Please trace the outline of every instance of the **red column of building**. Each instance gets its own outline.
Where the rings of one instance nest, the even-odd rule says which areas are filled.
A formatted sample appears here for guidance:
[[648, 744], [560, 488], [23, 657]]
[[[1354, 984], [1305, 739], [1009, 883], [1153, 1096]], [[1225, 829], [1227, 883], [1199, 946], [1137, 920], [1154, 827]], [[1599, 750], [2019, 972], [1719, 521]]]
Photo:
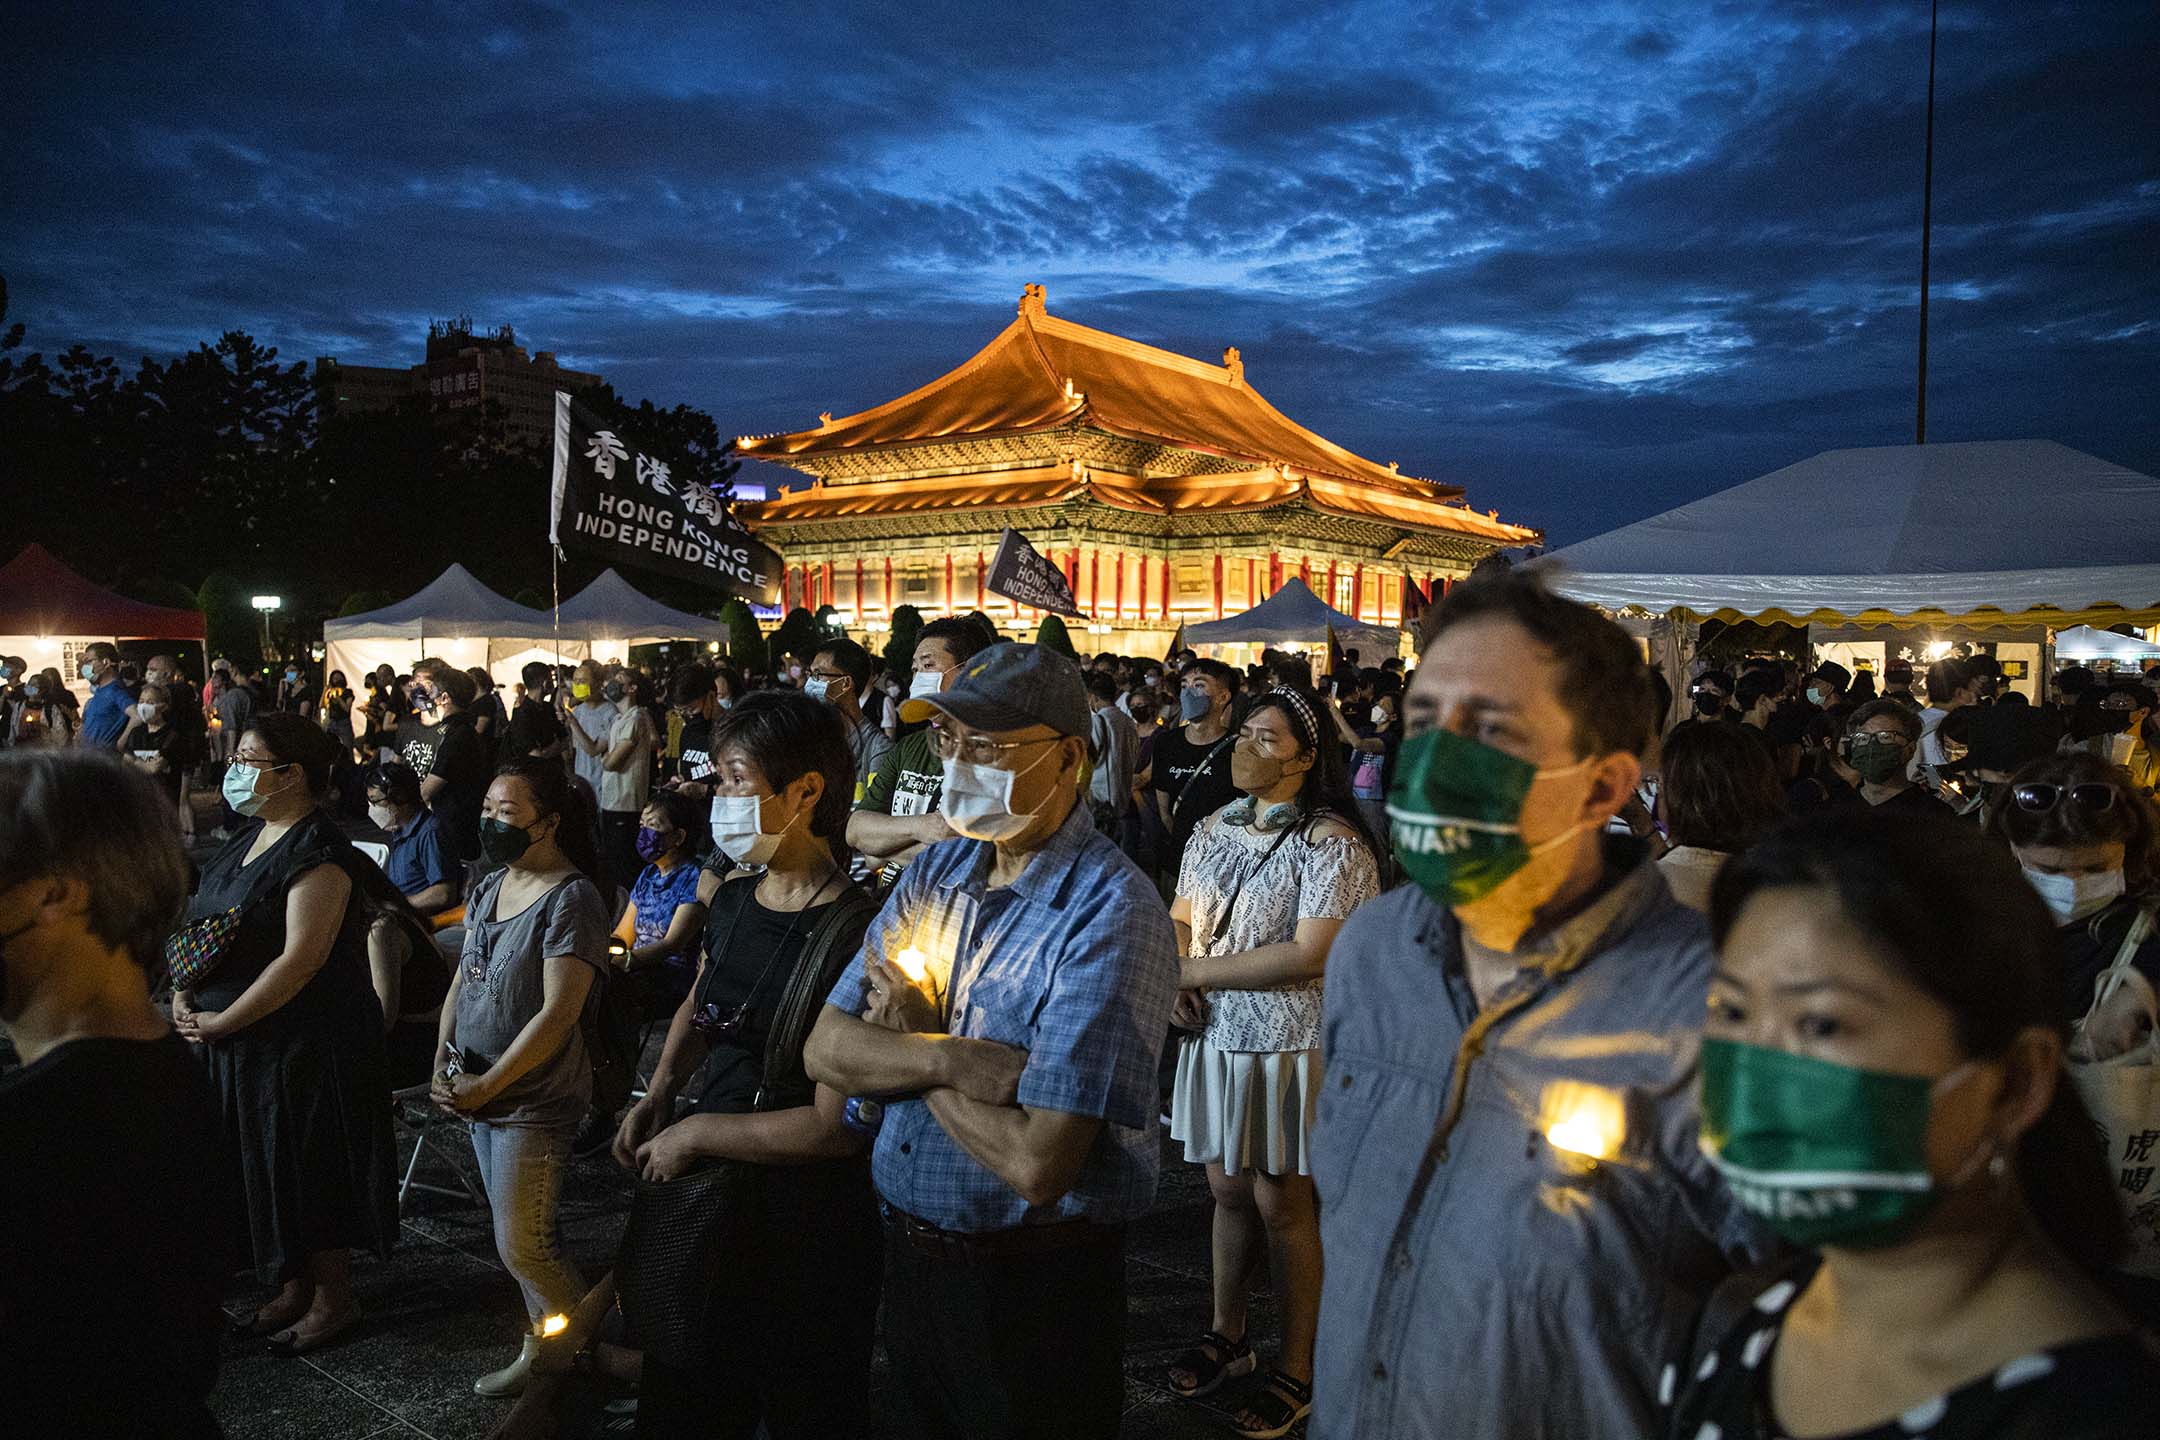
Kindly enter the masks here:
[[1260, 598], [1257, 594], [1257, 561], [1249, 556], [1247, 562], [1247, 569], [1245, 599], [1248, 608], [1257, 603]]
[[884, 561], [884, 585], [881, 597], [884, 611], [889, 617], [894, 608], [893, 595], [893, 565], [889, 554]]
[[868, 609], [865, 598], [865, 558], [858, 555], [855, 566], [855, 583], [852, 606], [858, 627], [867, 615]]
[[837, 600], [836, 570], [832, 562], [826, 562], [823, 567], [823, 586], [824, 604], [835, 605]]
[[1224, 601], [1224, 570], [1222, 557], [1219, 553], [1214, 557], [1213, 576], [1213, 615], [1215, 619], [1223, 619]]
[[1353, 618], [1363, 619], [1363, 591], [1364, 581], [1362, 564], [1354, 567], [1351, 607], [1350, 612]]
[[1312, 581], [1311, 562], [1309, 555], [1300, 558], [1299, 569], [1299, 578], [1310, 589]]
[[1267, 590], [1270, 597], [1280, 588], [1282, 583], [1282, 566], [1279, 552], [1270, 551]]
[[1168, 620], [1172, 614], [1172, 573], [1171, 562], [1166, 556], [1163, 561], [1161, 611], [1162, 618]]
[[985, 553], [979, 550], [977, 560], [977, 578], [975, 600], [975, 609], [980, 610], [985, 608], [986, 600], [986, 583], [987, 565]]
[[1124, 552], [1120, 549], [1114, 556], [1114, 613], [1117, 620], [1122, 621], [1124, 609], [1123, 586], [1124, 564]]
[[1145, 556], [1137, 557], [1139, 568], [1138, 617], [1144, 621], [1148, 614], [1151, 565]]
[[952, 552], [947, 552], [945, 559], [945, 586], [943, 599], [944, 607], [949, 611], [955, 608], [955, 573]]

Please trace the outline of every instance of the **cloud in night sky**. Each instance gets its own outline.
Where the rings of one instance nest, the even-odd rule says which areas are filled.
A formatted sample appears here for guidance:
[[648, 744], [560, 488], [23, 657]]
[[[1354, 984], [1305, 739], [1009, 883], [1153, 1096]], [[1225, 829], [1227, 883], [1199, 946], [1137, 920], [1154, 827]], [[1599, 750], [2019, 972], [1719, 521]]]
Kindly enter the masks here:
[[[1911, 439], [1927, 5], [1911, 2], [1116, 5], [1091, 4], [854, 6], [414, 5], [171, 7], [34, 3], [11, 6], [18, 136], [0, 151], [0, 265], [34, 346], [163, 355], [239, 326], [294, 357], [411, 364], [429, 319], [464, 312], [656, 401], [698, 404], [735, 432], [793, 428], [889, 398], [964, 358], [1006, 322], [1024, 281], [1046, 281], [1053, 312], [1210, 360], [1238, 344], [1254, 385], [1289, 414], [1364, 454], [1467, 487], [1472, 500], [1570, 541], [1835, 446]], [[2045, 437], [2160, 472], [2160, 64], [2143, 4], [1946, 3], [1937, 108], [1930, 438]]]

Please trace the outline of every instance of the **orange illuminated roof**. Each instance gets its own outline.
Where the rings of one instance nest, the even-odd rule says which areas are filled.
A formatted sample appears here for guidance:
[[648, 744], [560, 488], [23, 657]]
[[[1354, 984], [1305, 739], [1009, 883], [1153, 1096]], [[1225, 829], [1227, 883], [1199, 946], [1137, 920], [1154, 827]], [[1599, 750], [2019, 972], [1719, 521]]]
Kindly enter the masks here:
[[1460, 496], [1460, 489], [1406, 476], [1335, 445], [1280, 413], [1245, 383], [1242, 362], [1232, 349], [1217, 366], [1047, 315], [1041, 285], [1029, 285], [1013, 322], [973, 358], [927, 385], [877, 407], [793, 433], [740, 437], [735, 445], [743, 453], [784, 464], [813, 457], [968, 438], [990, 438], [1066, 428], [1094, 429], [1135, 440], [1311, 475], [1358, 482], [1418, 500], [1434, 502]]
[[1158, 477], [1141, 480], [1120, 474], [1055, 467], [938, 478], [819, 485], [779, 493], [762, 502], [740, 506], [739, 513], [753, 526], [997, 507], [1049, 505], [1083, 492], [1112, 507], [1152, 514], [1226, 512], [1268, 509], [1301, 499], [1321, 511], [1411, 527], [1446, 530], [1513, 546], [1537, 541], [1540, 532], [1506, 523], [1456, 503], [1322, 477], [1290, 477], [1275, 467], [1230, 474]]

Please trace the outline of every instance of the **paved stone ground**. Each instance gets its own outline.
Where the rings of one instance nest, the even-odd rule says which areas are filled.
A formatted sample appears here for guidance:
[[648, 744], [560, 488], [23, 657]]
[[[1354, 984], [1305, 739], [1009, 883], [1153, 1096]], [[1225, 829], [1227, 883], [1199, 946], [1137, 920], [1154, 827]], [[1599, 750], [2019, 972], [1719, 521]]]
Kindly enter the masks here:
[[[357, 1261], [354, 1282], [368, 1319], [351, 1337], [321, 1352], [290, 1361], [269, 1357], [259, 1341], [227, 1340], [213, 1407], [232, 1440], [355, 1440], [369, 1436], [482, 1440], [510, 1408], [474, 1395], [471, 1380], [509, 1358], [524, 1320], [517, 1290], [495, 1256], [485, 1212], [461, 1200], [414, 1192], [404, 1220], [401, 1245], [388, 1262]], [[1128, 1437], [1206, 1436], [1230, 1433], [1212, 1403], [1234, 1406], [1256, 1383], [1240, 1382], [1206, 1404], [1181, 1401], [1160, 1385], [1160, 1368], [1207, 1323], [1208, 1195], [1201, 1170], [1183, 1163], [1165, 1138], [1163, 1179], [1155, 1209], [1131, 1230], [1128, 1263], [1127, 1405], [1121, 1435]], [[605, 1156], [575, 1163], [562, 1206], [567, 1244], [588, 1275], [606, 1269], [624, 1223], [629, 1187], [622, 1173]], [[1251, 1330], [1264, 1358], [1274, 1345], [1277, 1318], [1265, 1293], [1254, 1296]], [[459, 1131], [446, 1124], [432, 1129], [469, 1175], [474, 1169]], [[259, 1302], [268, 1293], [246, 1282], [232, 1296], [233, 1309]], [[883, 1414], [885, 1387], [878, 1383], [879, 1437], [905, 1433]], [[421, 1174], [442, 1183], [450, 1177], [424, 1163]], [[873, 1372], [881, 1381], [886, 1364], [880, 1351]]]
[[[402, 1242], [388, 1261], [356, 1260], [353, 1280], [367, 1319], [351, 1335], [329, 1348], [291, 1361], [270, 1357], [259, 1341], [227, 1338], [212, 1406], [231, 1440], [358, 1440], [364, 1437], [430, 1437], [434, 1440], [483, 1440], [511, 1407], [473, 1394], [472, 1380], [509, 1359], [525, 1322], [519, 1292], [495, 1255], [486, 1212], [464, 1200], [414, 1191], [402, 1222]], [[1154, 1209], [1129, 1232], [1125, 1437], [1138, 1440], [1229, 1434], [1225, 1420], [1259, 1385], [1257, 1378], [1234, 1382], [1204, 1404], [1181, 1400], [1161, 1385], [1161, 1368], [1208, 1323], [1209, 1198], [1204, 1176], [1163, 1135], [1162, 1180]], [[630, 1189], [626, 1175], [605, 1155], [573, 1164], [561, 1207], [566, 1244], [587, 1275], [608, 1269], [626, 1219]], [[1271, 1355], [1280, 1331], [1271, 1298], [1263, 1291], [1252, 1298], [1250, 1333], [1264, 1360]], [[887, 1413], [883, 1349], [873, 1360], [874, 1437], [906, 1435]], [[464, 1174], [478, 1178], [463, 1132], [446, 1123], [429, 1130]], [[198, 862], [214, 853], [215, 804], [209, 795], [197, 795]], [[269, 1291], [242, 1279], [227, 1302], [237, 1312], [259, 1305]], [[424, 1161], [419, 1178], [455, 1186], [440, 1167]], [[409, 1154], [411, 1131], [400, 1129], [399, 1154]]]

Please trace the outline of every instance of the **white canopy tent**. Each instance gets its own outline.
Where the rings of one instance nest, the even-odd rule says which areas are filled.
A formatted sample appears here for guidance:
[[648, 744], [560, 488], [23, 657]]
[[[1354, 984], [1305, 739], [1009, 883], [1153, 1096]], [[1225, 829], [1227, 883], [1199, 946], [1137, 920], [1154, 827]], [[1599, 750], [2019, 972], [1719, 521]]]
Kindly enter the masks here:
[[561, 604], [558, 617], [565, 640], [573, 638], [592, 647], [592, 653], [604, 656], [625, 654], [628, 645], [677, 640], [727, 641], [729, 628], [721, 622], [671, 608], [641, 593], [610, 567], [583, 590]]
[[1293, 577], [1272, 595], [1245, 613], [1220, 620], [1187, 625], [1182, 632], [1184, 643], [1193, 646], [1243, 644], [1266, 646], [1325, 645], [1331, 628], [1339, 646], [1359, 651], [1364, 664], [1401, 654], [1402, 630], [1366, 623], [1332, 608], [1298, 578]]
[[1548, 558], [1559, 591], [1597, 605], [1723, 618], [1882, 624], [1954, 621], [1969, 625], [2152, 622], [2160, 604], [2160, 481], [2046, 440], [2020, 440], [1832, 450], [1687, 505], [1556, 552]]
[[[439, 657], [462, 668], [485, 667], [501, 686], [514, 685], [524, 664], [537, 660], [553, 663], [558, 653], [550, 614], [517, 604], [484, 585], [460, 564], [452, 564], [441, 576], [411, 597], [375, 611], [328, 621], [324, 625], [325, 671], [340, 670], [357, 687], [363, 675], [386, 663], [404, 674], [423, 656]], [[585, 658], [588, 647], [565, 637], [559, 652], [567, 662]]]
[[2078, 626], [2061, 632], [2054, 638], [2057, 658], [2065, 662], [2111, 661], [2134, 668], [2149, 659], [2160, 659], [2160, 642], [2120, 634], [2087, 626]]

